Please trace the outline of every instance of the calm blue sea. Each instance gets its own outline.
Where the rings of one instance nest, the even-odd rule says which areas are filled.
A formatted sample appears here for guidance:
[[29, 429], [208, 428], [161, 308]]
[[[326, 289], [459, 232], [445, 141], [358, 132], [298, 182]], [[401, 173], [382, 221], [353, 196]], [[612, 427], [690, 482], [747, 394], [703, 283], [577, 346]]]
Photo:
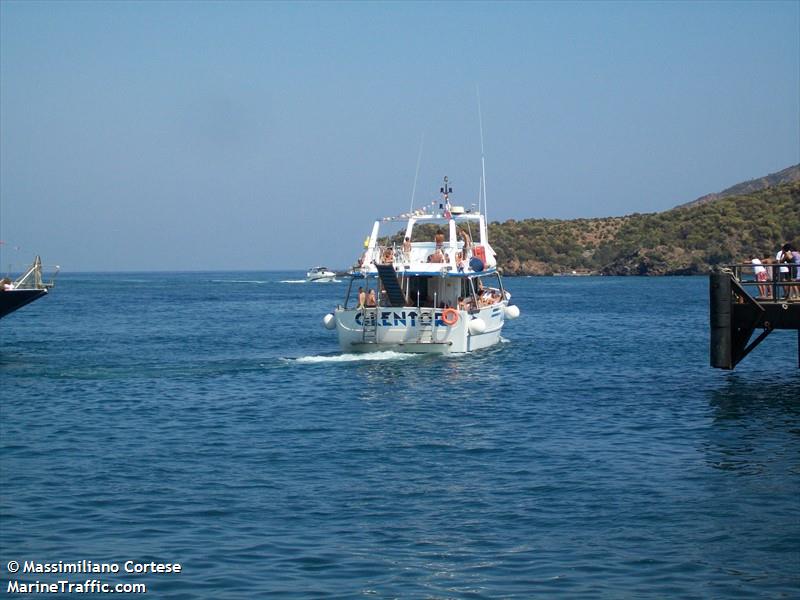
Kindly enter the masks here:
[[[302, 273], [61, 274], [52, 294], [0, 321], [0, 585], [5, 594], [9, 582], [81, 581], [93, 577], [112, 583], [146, 583], [149, 597], [162, 599], [343, 598], [800, 598], [800, 383], [796, 332], [775, 332], [731, 374], [709, 368], [706, 278], [507, 278], [506, 283], [523, 314], [504, 329], [505, 344], [471, 356], [423, 357], [387, 353], [360, 357], [340, 354], [335, 335], [321, 326], [321, 317], [342, 299], [346, 285], [293, 283]], [[181, 574], [75, 576], [8, 573], [8, 561], [123, 563], [127, 561], [181, 563]]]

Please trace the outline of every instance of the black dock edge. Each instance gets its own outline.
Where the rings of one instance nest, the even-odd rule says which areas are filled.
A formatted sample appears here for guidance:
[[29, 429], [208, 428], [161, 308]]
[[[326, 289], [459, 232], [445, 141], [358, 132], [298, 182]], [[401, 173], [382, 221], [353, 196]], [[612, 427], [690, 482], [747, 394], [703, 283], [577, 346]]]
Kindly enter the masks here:
[[[770, 334], [774, 329], [794, 329], [798, 331], [798, 367], [800, 367], [800, 302], [783, 298], [784, 290], [800, 285], [796, 282], [776, 282], [766, 285], [771, 289], [769, 298], [755, 298], [746, 290], [747, 286], [757, 293], [758, 282], [742, 281], [739, 276], [740, 270], [748, 267], [743, 265], [734, 265], [712, 272], [709, 277], [710, 345], [710, 365], [715, 368], [731, 370]], [[760, 327], [761, 333], [751, 342], [752, 333]]]

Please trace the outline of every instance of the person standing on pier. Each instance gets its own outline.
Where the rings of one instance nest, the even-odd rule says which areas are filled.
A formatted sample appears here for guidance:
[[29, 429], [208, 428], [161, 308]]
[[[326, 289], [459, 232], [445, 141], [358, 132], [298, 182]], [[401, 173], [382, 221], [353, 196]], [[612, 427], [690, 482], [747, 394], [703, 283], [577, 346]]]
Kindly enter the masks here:
[[[788, 243], [783, 245], [776, 255], [776, 262], [780, 264], [778, 271], [779, 272], [775, 274], [777, 281], [790, 281], [790, 270], [786, 263], [792, 262], [791, 253], [790, 251], [791, 247]], [[777, 300], [779, 295], [784, 299], [788, 299], [790, 287], [784, 286], [776, 288], [776, 296], [775, 300]]]
[[763, 265], [761, 261], [755, 253], [752, 257], [751, 262], [753, 265], [753, 269], [757, 283], [758, 281], [759, 298], [763, 299], [768, 297], [768, 286], [766, 285], [767, 277], [767, 270]]
[[789, 293], [789, 297], [794, 300], [800, 300], [800, 251], [796, 248], [792, 247], [790, 251], [792, 255], [792, 261], [794, 265], [791, 270], [791, 273], [793, 277], [793, 284], [790, 288]]

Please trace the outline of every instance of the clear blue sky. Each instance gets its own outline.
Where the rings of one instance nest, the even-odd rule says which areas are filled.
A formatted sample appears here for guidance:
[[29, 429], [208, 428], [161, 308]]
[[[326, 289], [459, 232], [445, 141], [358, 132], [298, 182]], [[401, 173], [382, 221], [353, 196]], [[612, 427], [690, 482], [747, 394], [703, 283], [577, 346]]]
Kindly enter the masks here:
[[445, 3], [107, 2], [26, 2], [0, 1], [0, 234], [3, 266], [29, 262], [36, 253], [68, 270], [189, 270], [305, 268], [320, 263], [335, 267], [351, 265], [375, 217], [403, 212], [409, 207], [420, 141], [425, 136], [415, 204], [435, 198], [442, 175], [449, 175], [458, 203], [476, 203], [480, 176], [480, 146], [476, 86], [481, 88], [490, 219], [591, 217], [658, 211], [800, 162], [800, 2]]

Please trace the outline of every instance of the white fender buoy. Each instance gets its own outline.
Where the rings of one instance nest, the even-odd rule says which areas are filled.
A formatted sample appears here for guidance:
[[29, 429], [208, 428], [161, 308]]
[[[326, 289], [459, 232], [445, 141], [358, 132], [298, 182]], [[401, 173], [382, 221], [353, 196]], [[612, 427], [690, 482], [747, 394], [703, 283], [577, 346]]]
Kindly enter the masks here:
[[520, 311], [517, 305], [509, 305], [505, 307], [505, 317], [509, 319], [517, 319], [520, 315]]
[[478, 334], [483, 333], [486, 329], [486, 324], [484, 320], [480, 318], [475, 318], [470, 321], [468, 327], [470, 334]]
[[334, 314], [328, 312], [323, 318], [323, 323], [326, 329], [332, 330], [336, 328], [336, 323]]

